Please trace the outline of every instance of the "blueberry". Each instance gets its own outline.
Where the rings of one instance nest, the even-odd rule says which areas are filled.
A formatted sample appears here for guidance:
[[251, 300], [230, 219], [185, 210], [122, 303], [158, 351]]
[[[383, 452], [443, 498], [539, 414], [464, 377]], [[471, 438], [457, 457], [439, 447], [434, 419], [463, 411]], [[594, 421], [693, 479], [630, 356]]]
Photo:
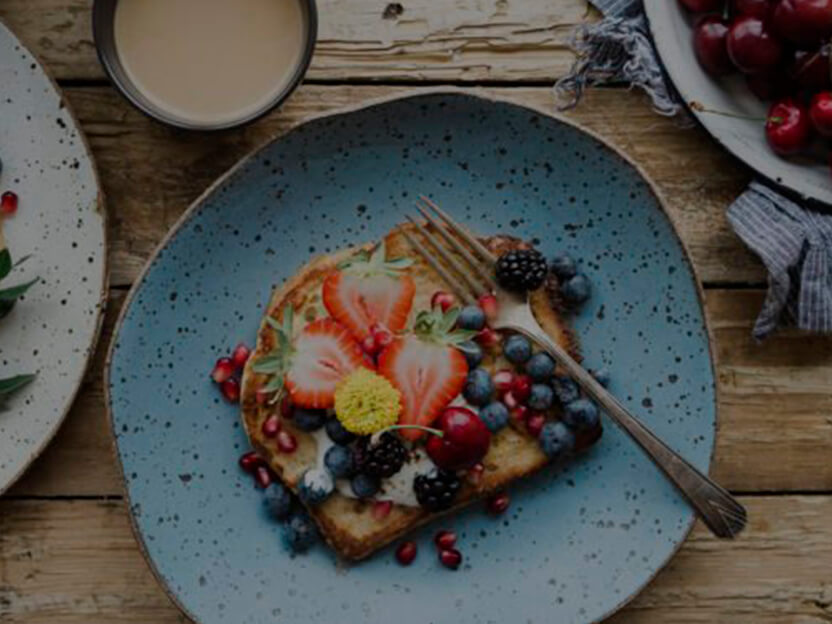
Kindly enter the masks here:
[[292, 508], [292, 496], [290, 491], [283, 483], [277, 482], [267, 491], [264, 502], [271, 516], [279, 520], [283, 520], [287, 518]]
[[575, 260], [568, 254], [563, 253], [554, 257], [550, 263], [550, 267], [553, 273], [562, 281], [567, 280], [575, 276], [577, 269]]
[[477, 406], [483, 406], [490, 402], [494, 391], [494, 386], [489, 372], [482, 368], [477, 368], [470, 371], [466, 380], [463, 390], [463, 395], [466, 401], [471, 404]]
[[483, 351], [481, 346], [477, 343], [473, 341], [466, 341], [458, 345], [458, 347], [465, 357], [468, 365], [469, 370], [473, 370], [479, 366], [483, 359]]
[[564, 423], [560, 422], [547, 422], [543, 427], [539, 436], [539, 441], [542, 449], [549, 459], [554, 460], [559, 460], [569, 454], [574, 447], [575, 441], [574, 435]]
[[585, 398], [581, 398], [565, 405], [564, 410], [563, 421], [571, 427], [577, 430], [591, 430], [598, 426], [600, 419], [599, 411], [595, 403]]
[[346, 430], [337, 418], [333, 417], [326, 421], [325, 425], [327, 434], [332, 441], [339, 445], [345, 445], [351, 443], [356, 437], [354, 434]]
[[376, 494], [380, 488], [380, 484], [378, 479], [369, 475], [364, 474], [360, 474], [351, 479], [351, 488], [353, 493], [360, 498], [370, 498]]
[[574, 304], [580, 304], [585, 302], [590, 296], [591, 289], [589, 280], [585, 275], [579, 273], [562, 284], [560, 288], [561, 293], [568, 302]]
[[304, 473], [298, 486], [298, 495], [301, 501], [311, 506], [318, 505], [331, 495], [334, 489], [334, 484], [331, 476], [325, 471], [317, 468], [313, 468]]
[[578, 385], [570, 377], [555, 377], [552, 383], [555, 395], [561, 404], [567, 404], [578, 399], [580, 395], [580, 391]]
[[524, 364], [531, 356], [531, 344], [527, 338], [518, 334], [512, 334], [503, 342], [503, 353], [506, 359], [515, 364]]
[[479, 331], [485, 326], [486, 318], [482, 308], [476, 305], [470, 305], [462, 308], [456, 322], [458, 327], [462, 329]]
[[610, 380], [610, 372], [605, 366], [591, 372], [596, 381], [604, 387], [608, 387]]
[[292, 417], [294, 424], [301, 430], [309, 432], [317, 430], [325, 423], [327, 416], [326, 411], [301, 408], [294, 408]]
[[285, 545], [290, 552], [295, 553], [305, 552], [317, 541], [318, 537], [317, 530], [314, 523], [306, 513], [300, 512], [292, 515], [282, 528], [282, 538]]
[[553, 373], [555, 369], [555, 362], [549, 355], [543, 352], [540, 352], [533, 355], [526, 363], [525, 367], [527, 373], [531, 376], [534, 381], [546, 381]]
[[492, 433], [496, 433], [502, 429], [508, 424], [509, 416], [509, 411], [504, 403], [496, 401], [488, 404], [479, 411], [480, 418]]
[[324, 462], [326, 467], [334, 478], [345, 478], [350, 476], [353, 470], [354, 464], [353, 450], [345, 446], [334, 445], [327, 450], [324, 457]]
[[532, 384], [530, 392], [527, 402], [530, 407], [535, 410], [546, 410], [552, 406], [554, 399], [554, 393], [551, 387], [545, 384]]

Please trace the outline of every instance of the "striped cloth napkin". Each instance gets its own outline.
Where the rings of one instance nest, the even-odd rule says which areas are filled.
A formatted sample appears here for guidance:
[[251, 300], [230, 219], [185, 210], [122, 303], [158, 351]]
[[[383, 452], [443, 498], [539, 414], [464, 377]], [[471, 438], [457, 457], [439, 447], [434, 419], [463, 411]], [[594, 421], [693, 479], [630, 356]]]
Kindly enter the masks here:
[[[763, 339], [780, 326], [793, 326], [814, 333], [832, 333], [832, 214], [821, 213], [794, 203], [760, 182], [755, 182], [728, 208], [727, 217], [736, 234], [758, 255], [768, 270], [768, 292], [753, 330], [754, 338]], [[579, 26], [572, 43], [578, 57], [569, 74], [556, 83], [555, 93], [561, 108], [568, 108], [577, 104], [585, 87], [608, 82], [622, 82], [642, 88], [650, 97], [657, 112], [666, 116], [686, 115], [684, 107], [672, 87], [666, 80], [651, 40], [641, 0], [588, 0], [605, 15], [601, 22]]]

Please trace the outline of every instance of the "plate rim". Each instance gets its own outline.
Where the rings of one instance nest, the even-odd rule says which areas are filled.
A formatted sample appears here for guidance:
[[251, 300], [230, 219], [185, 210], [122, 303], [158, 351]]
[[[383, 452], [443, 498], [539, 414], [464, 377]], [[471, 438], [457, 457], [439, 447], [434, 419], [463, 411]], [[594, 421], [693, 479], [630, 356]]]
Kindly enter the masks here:
[[[717, 438], [720, 430], [719, 403], [720, 392], [717, 380], [715, 341], [706, 310], [704, 290], [687, 245], [680, 235], [676, 220], [667, 209], [667, 203], [662, 191], [642, 167], [621, 149], [594, 131], [571, 119], [536, 104], [520, 103], [482, 87], [468, 88], [453, 86], [431, 86], [410, 88], [324, 111], [299, 120], [265, 139], [245, 154], [233, 165], [216, 179], [191, 203], [168, 231], [145, 263], [126, 296], [113, 329], [104, 365], [104, 399], [113, 452], [118, 468], [118, 481], [123, 493], [122, 503], [128, 514], [131, 528], [140, 551], [160, 587], [175, 606], [187, 617], [197, 624], [203, 623], [190, 609], [186, 608], [158, 569], [147, 549], [143, 533], [138, 526], [134, 513], [118, 443], [113, 415], [111, 389], [111, 368], [117, 342], [128, 311], [151, 269], [165, 248], [215, 191], [272, 144], [285, 138], [305, 125], [330, 118], [346, 115], [397, 101], [432, 95], [461, 96], [524, 109], [560, 122], [588, 135], [621, 158], [636, 170], [648, 187], [671, 226], [672, 232], [682, 251], [682, 258], [694, 279], [697, 300], [702, 311], [702, 321], [707, 341], [710, 368], [714, 389], [714, 436], [705, 473], [709, 474], [713, 467]], [[679, 540], [662, 563], [630, 594], [601, 615], [596, 621], [602, 621], [614, 615], [637, 597], [671, 561], [688, 539], [697, 519], [694, 512]]]
[[[663, 74], [680, 96], [681, 103], [686, 111], [699, 127], [703, 128], [718, 145], [740, 163], [746, 171], [770, 184], [792, 198], [818, 205], [827, 209], [832, 205], [832, 189], [828, 192], [826, 197], [811, 190], [806, 190], [777, 178], [776, 173], [764, 171], [761, 167], [750, 164], [746, 159], [741, 146], [725, 139], [712, 128], [712, 124], [707, 121], [708, 115], [692, 106], [696, 99], [690, 97], [686, 89], [682, 87], [680, 81], [668, 70], [667, 65], [662, 55], [662, 46], [658, 43], [665, 40], [663, 35], [658, 34], [656, 7], [661, 6], [667, 0], [644, 0], [644, 13], [650, 35], [656, 51], [656, 57], [659, 62]], [[772, 159], [776, 157], [772, 152]]]
[[6, 483], [0, 483], [0, 496], [9, 491], [25, 474], [32, 465], [43, 453], [58, 433], [74, 405], [97, 353], [109, 300], [110, 261], [109, 256], [109, 221], [105, 195], [103, 190], [97, 165], [87, 136], [72, 105], [68, 100], [66, 92], [61, 88], [41, 57], [22, 41], [1, 17], [0, 29], [16, 41], [19, 46], [29, 54], [58, 96], [63, 107], [73, 124], [80, 139], [79, 146], [90, 165], [96, 191], [95, 210], [101, 217], [102, 240], [103, 246], [101, 280], [95, 323], [86, 355], [82, 362], [82, 371], [74, 388], [68, 395], [62, 412], [43, 437], [40, 443], [35, 446], [31, 454]]

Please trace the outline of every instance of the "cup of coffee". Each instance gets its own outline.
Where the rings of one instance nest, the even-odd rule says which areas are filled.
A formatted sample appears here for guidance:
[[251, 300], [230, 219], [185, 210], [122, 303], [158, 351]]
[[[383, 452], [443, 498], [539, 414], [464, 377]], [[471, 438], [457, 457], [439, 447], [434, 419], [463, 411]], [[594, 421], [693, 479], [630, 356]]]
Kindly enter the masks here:
[[310, 63], [317, 35], [317, 14], [314, 0], [95, 0], [93, 11], [93, 30], [100, 59], [111, 80], [124, 96], [143, 112], [168, 125], [191, 130], [220, 130], [244, 125], [271, 111], [286, 99], [301, 81]]

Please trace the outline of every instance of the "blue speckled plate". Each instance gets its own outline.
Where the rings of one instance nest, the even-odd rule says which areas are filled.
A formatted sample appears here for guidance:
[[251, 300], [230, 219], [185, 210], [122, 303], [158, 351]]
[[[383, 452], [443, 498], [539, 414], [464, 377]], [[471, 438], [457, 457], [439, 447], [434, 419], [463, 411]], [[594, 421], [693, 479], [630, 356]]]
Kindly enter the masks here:
[[221, 402], [207, 375], [214, 359], [241, 339], [252, 342], [270, 292], [313, 255], [377, 238], [400, 221], [418, 193], [429, 194], [474, 231], [505, 232], [535, 240], [546, 254], [564, 250], [579, 256], [595, 287], [594, 297], [574, 321], [589, 366], [608, 365], [613, 375], [611, 389], [699, 469], [708, 470], [716, 425], [714, 379], [700, 294], [686, 254], [650, 184], [632, 164], [600, 140], [562, 120], [515, 105], [446, 91], [377, 103], [366, 108], [310, 121], [246, 159], [195, 204], [168, 238], [132, 292], [113, 343], [108, 373], [109, 406], [137, 534], [157, 575], [178, 604], [199, 623], [350, 622], [421, 624], [433, 622], [589, 622], [611, 613], [639, 591], [677, 550], [693, 523], [693, 513], [644, 456], [611, 424], [599, 446], [560, 473], [549, 470], [514, 489], [511, 512], [496, 520], [476, 506], [441, 524], [456, 527], [466, 562], [456, 574], [439, 567], [430, 539], [435, 525], [417, 534], [421, 554], [410, 568], [398, 567], [389, 549], [360, 565], [346, 568], [324, 547], [294, 559], [281, 548], [278, 525], [265, 514], [262, 495], [235, 466], [247, 443], [235, 408]]

